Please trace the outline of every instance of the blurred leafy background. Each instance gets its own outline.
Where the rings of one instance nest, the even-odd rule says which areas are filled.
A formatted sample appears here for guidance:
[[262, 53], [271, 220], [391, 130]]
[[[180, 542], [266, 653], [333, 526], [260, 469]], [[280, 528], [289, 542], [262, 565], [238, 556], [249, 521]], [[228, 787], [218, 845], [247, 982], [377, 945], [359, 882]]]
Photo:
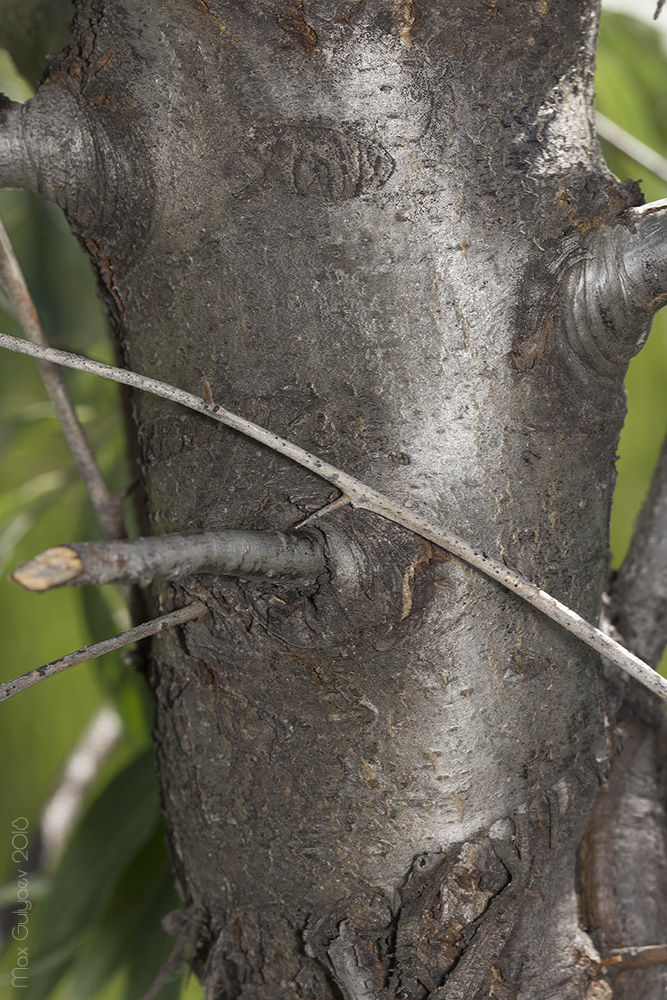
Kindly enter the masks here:
[[[4, 760], [0, 816], [0, 942], [7, 946], [0, 964], [0, 998], [15, 996], [11, 978], [20, 954], [11, 936], [12, 910], [17, 908], [17, 870], [29, 870], [29, 938], [29, 995], [32, 1000], [140, 1000], [169, 953], [173, 942], [160, 928], [161, 917], [179, 906], [166, 857], [150, 749], [150, 709], [141, 684], [116, 653], [37, 686], [1, 706], [0, 759]], [[101, 536], [32, 360], [3, 352], [0, 361], [0, 680], [7, 679], [128, 626], [121, 596], [112, 587], [57, 590], [43, 595], [27, 595], [7, 580], [7, 570], [50, 545]], [[12, 239], [53, 345], [112, 362], [113, 354], [90, 268], [58, 209], [24, 192], [0, 192], [0, 214]], [[619, 13], [606, 12], [602, 20], [596, 81], [599, 111], [660, 154], [667, 154], [667, 62], [664, 36], [649, 24]], [[627, 377], [628, 416], [620, 444], [611, 543], [614, 566], [623, 562], [667, 426], [667, 310], [658, 316], [646, 346], [633, 362]], [[79, 373], [65, 373], [80, 416], [112, 489], [121, 491], [129, 482], [116, 386]], [[24, 27], [26, 6], [7, 0], [7, 17], [0, 41], [11, 46], [24, 77], [5, 51], [0, 48], [0, 91], [17, 100], [27, 100], [41, 68], [33, 65], [35, 46], [15, 47]], [[647, 202], [667, 197], [667, 183], [603, 140], [604, 152], [615, 175], [641, 179]], [[166, 1000], [199, 1000], [203, 994], [197, 982], [179, 973], [159, 994]], [[11, 315], [0, 310], [0, 330], [21, 333]], [[22, 835], [27, 824], [27, 859]], [[17, 15], [10, 27], [10, 7]]]
[[[162, 917], [180, 906], [166, 853], [150, 745], [151, 711], [143, 685], [118, 652], [61, 675], [1, 705], [0, 758], [4, 761], [0, 811], [0, 990], [3, 1000], [25, 985], [30, 1000], [141, 1000], [175, 944], [161, 928]], [[51, 544], [102, 537], [32, 360], [3, 352], [0, 362], [0, 675], [2, 681], [129, 626], [121, 594], [113, 587], [57, 590], [31, 599], [7, 579], [8, 570]], [[115, 361], [91, 269], [59, 210], [26, 192], [0, 192], [0, 212], [53, 345], [111, 362]], [[0, 43], [11, 48], [16, 62], [0, 47], [0, 91], [16, 101], [29, 99], [46, 63], [35, 52], [57, 51], [66, 39], [71, 7], [62, 0], [0, 0]], [[121, 492], [129, 480], [117, 385], [69, 371], [65, 376], [82, 422], [112, 491]], [[165, 1000], [201, 1000], [203, 989], [180, 968], [159, 994]], [[13, 911], [27, 905], [18, 899], [18, 871], [28, 871], [28, 937], [17, 942], [11, 938]], [[10, 313], [0, 309], [0, 330], [21, 333]], [[22, 974], [20, 946], [28, 947], [28, 980], [13, 978], [13, 969]]]

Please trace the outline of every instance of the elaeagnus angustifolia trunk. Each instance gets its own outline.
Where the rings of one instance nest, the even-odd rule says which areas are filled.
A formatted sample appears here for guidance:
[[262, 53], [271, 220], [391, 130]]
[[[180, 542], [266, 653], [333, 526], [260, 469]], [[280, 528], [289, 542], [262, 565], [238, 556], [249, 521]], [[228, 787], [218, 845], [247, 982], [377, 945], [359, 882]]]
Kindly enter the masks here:
[[[0, 179], [38, 189], [61, 204], [96, 265], [125, 361], [133, 369], [199, 393], [204, 375], [213, 399], [307, 448], [504, 560], [592, 621], [599, 615], [616, 442], [623, 417], [622, 378], [651, 310], [595, 262], [625, 252], [621, 213], [639, 201], [634, 186], [619, 186], [602, 165], [591, 122], [595, 6], [583, 0], [437, 2], [433, 0], [170, 0], [122, 3], [79, 2], [71, 48], [54, 60], [34, 102], [4, 108]], [[156, 613], [196, 595], [210, 615], [154, 641], [150, 677], [156, 700], [155, 736], [171, 852], [184, 901], [200, 923], [196, 963], [210, 998], [347, 1000], [607, 997], [596, 950], [581, 928], [575, 886], [576, 854], [608, 759], [597, 655], [492, 582], [401, 527], [344, 506], [314, 523], [325, 539], [328, 571], [308, 585], [196, 575], [152, 591]], [[203, 528], [286, 529], [337, 497], [327, 483], [257, 444], [163, 401], [137, 395], [133, 403], [148, 522], [153, 533]]]

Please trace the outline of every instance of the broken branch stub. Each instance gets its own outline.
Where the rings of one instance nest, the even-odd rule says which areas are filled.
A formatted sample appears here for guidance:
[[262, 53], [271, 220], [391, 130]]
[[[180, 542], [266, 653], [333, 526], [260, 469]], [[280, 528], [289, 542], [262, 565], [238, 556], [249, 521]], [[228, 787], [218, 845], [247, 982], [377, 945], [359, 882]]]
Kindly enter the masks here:
[[119, 583], [146, 585], [155, 579], [177, 580], [194, 573], [207, 573], [228, 576], [299, 580], [305, 583], [314, 582], [326, 569], [323, 544], [317, 535], [304, 532], [298, 534], [275, 531], [217, 531], [196, 530], [131, 540], [78, 543], [50, 548], [19, 566], [10, 577], [27, 590], [39, 592], [66, 585], [80, 586], [88, 584]]

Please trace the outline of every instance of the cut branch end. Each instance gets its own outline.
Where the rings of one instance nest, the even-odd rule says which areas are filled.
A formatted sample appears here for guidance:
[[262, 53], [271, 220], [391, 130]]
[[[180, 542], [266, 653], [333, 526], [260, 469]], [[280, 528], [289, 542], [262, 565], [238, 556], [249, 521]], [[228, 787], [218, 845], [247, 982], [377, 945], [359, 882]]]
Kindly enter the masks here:
[[318, 536], [274, 531], [195, 531], [167, 534], [154, 537], [102, 542], [79, 543], [50, 548], [18, 567], [10, 578], [28, 590], [40, 592], [60, 586], [114, 583], [146, 585], [156, 579], [176, 580], [195, 573], [270, 579], [289, 579], [311, 584], [327, 569], [323, 547]]
[[48, 549], [16, 568], [9, 578], [19, 584], [27, 590], [34, 592], [42, 592], [52, 588], [73, 583], [83, 570], [83, 562], [75, 550], [68, 546], [56, 546]]

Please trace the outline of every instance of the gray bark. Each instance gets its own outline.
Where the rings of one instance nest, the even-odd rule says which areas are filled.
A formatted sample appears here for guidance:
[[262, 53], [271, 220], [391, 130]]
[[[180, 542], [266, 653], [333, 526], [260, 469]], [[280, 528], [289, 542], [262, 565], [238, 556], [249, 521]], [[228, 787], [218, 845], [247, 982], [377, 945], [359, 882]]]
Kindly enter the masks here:
[[665, 440], [649, 495], [638, 520], [631, 550], [614, 585], [613, 606], [617, 626], [627, 644], [638, 651], [650, 663], [655, 664], [659, 662], [667, 642], [667, 440]]
[[[648, 946], [662, 943], [667, 915], [664, 908], [667, 897], [667, 770], [664, 765], [667, 746], [667, 730], [663, 708], [615, 675], [608, 691], [618, 721], [616, 730], [617, 750], [606, 786], [598, 797], [582, 851], [582, 901], [585, 918], [605, 947], [622, 959], [609, 967], [616, 1000], [661, 1000], [667, 988], [664, 954], [658, 967], [650, 967], [652, 954], [647, 954]], [[667, 507], [666, 448], [664, 444], [653, 482], [638, 522], [630, 552], [611, 588], [609, 614], [628, 643], [650, 662], [658, 663], [667, 639], [664, 608], [665, 583], [664, 530]], [[638, 948], [637, 956], [627, 949]]]
[[[607, 174], [594, 138], [591, 101], [596, 5], [588, 0], [461, 2], [362, 0], [165, 0], [127, 4], [79, 0], [71, 47], [54, 60], [36, 98], [24, 107], [5, 105], [0, 122], [0, 183], [35, 188], [62, 205], [96, 267], [127, 366], [196, 392], [204, 371], [214, 399], [440, 521], [594, 621], [600, 611], [616, 444], [624, 413], [622, 375], [667, 287], [661, 244], [665, 207], [634, 214], [638, 192]], [[171, 852], [186, 907], [202, 915], [196, 963], [210, 998], [352, 1000], [496, 998], [598, 1000], [612, 995], [596, 947], [581, 923], [576, 858], [612, 748], [598, 657], [500, 587], [404, 529], [345, 507], [318, 522], [330, 550], [352, 553], [345, 587], [325, 577], [308, 586], [207, 579], [155, 589], [156, 613], [198, 597], [211, 614], [153, 642], [150, 678], [157, 704], [156, 745]], [[285, 530], [336, 496], [318, 478], [261, 447], [164, 402], [136, 395], [133, 404], [149, 526], [155, 532], [226, 528]]]

